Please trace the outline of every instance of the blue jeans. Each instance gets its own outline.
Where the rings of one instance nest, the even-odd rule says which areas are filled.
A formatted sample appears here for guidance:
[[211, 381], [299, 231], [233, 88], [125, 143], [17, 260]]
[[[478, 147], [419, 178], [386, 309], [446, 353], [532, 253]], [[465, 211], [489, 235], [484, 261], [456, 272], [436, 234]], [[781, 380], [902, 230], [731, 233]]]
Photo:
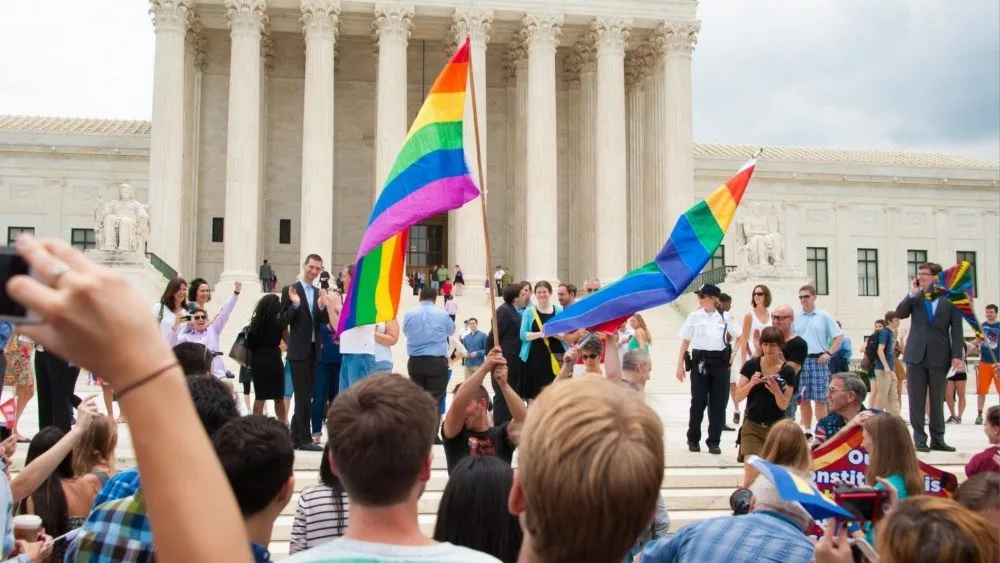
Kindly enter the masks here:
[[786, 409], [784, 414], [785, 418], [789, 419], [794, 421], [796, 415], [798, 403], [800, 396], [799, 392], [795, 392], [792, 396], [789, 405]]
[[332, 401], [338, 394], [341, 363], [327, 363], [317, 362], [316, 375], [314, 383], [311, 416], [312, 430], [313, 434], [320, 434], [328, 403]]
[[375, 372], [374, 368], [375, 366], [374, 355], [370, 354], [343, 354], [342, 358], [339, 381], [339, 392], [343, 392], [352, 385]]
[[382, 361], [378, 361], [374, 363], [373, 373], [378, 373], [383, 372], [388, 373], [392, 373], [393, 367], [393, 362], [390, 360], [384, 360]]
[[293, 395], [293, 386], [291, 374], [291, 366], [290, 362], [286, 361], [284, 365], [284, 395], [285, 399], [291, 399]]

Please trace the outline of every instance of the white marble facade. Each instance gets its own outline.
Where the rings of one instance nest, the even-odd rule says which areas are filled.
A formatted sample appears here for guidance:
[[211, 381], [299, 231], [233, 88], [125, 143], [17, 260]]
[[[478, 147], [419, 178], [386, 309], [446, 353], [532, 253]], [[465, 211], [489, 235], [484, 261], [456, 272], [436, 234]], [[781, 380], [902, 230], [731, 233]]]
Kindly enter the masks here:
[[[33, 226], [38, 234], [69, 239], [71, 229], [91, 228], [97, 192], [110, 201], [123, 181], [132, 185], [153, 216], [150, 249], [186, 275], [224, 282], [256, 279], [256, 265], [266, 257], [283, 283], [296, 277], [302, 255], [315, 251], [337, 266], [352, 261], [383, 176], [433, 81], [456, 42], [470, 35], [474, 50], [493, 259], [527, 279], [612, 279], [655, 255], [678, 215], [734, 172], [757, 147], [692, 143], [690, 66], [699, 28], [693, 1], [558, 2], [560, 12], [539, 11], [540, 2], [431, 0], [416, 3], [324, 0], [152, 0], [157, 39], [153, 123], [0, 117], [0, 229]], [[821, 302], [847, 324], [861, 327], [894, 303], [906, 285], [907, 250], [926, 250], [929, 259], [950, 264], [958, 251], [976, 252], [980, 303], [1000, 300], [1000, 166], [994, 162], [932, 154], [771, 147], [765, 150], [745, 203], [783, 204], [789, 264], [804, 271], [807, 247], [827, 248], [829, 297]], [[486, 273], [477, 202], [447, 217], [448, 264], [460, 263], [472, 280]], [[858, 248], [878, 250], [878, 296], [858, 296]], [[212, 242], [213, 218], [225, 218], [225, 242]], [[735, 236], [726, 237], [725, 263], [735, 264]], [[290, 243], [279, 243], [280, 221], [291, 220]]]

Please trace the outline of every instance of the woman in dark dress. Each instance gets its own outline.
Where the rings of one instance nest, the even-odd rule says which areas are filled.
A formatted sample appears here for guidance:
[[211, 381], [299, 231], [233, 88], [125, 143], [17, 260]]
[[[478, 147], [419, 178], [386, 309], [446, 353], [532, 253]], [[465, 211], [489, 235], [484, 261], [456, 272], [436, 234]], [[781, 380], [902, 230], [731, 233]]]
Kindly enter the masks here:
[[285, 420], [284, 383], [284, 368], [279, 346], [285, 329], [279, 321], [280, 301], [276, 294], [269, 294], [262, 297], [256, 307], [250, 322], [248, 338], [252, 352], [251, 367], [250, 371], [254, 389], [256, 394], [253, 409], [254, 414], [263, 414], [265, 400], [273, 401], [276, 417], [280, 420]]
[[[519, 395], [526, 400], [533, 400], [544, 387], [552, 383], [559, 370], [565, 348], [560, 336], [542, 337], [541, 326], [557, 313], [561, 311], [561, 307], [552, 301], [552, 285], [544, 280], [535, 284], [534, 291], [537, 304], [531, 305], [523, 312], [520, 332], [522, 343], [520, 358], [523, 363]], [[553, 366], [553, 356], [558, 362]]]

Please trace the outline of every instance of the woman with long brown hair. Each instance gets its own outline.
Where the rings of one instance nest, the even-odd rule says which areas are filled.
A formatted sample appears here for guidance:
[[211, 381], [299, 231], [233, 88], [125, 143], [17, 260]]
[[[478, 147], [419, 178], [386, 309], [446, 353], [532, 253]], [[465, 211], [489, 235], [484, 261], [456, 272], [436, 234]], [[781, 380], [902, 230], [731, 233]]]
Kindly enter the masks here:
[[[884, 412], [867, 418], [862, 424], [863, 435], [862, 446], [869, 454], [869, 462], [866, 478], [869, 485], [879, 489], [889, 489], [886, 482], [895, 489], [899, 499], [921, 495], [924, 491], [923, 475], [920, 471], [915, 447], [903, 419], [896, 415]], [[871, 523], [866, 523], [865, 530], [869, 543], [874, 543], [874, 535]]]
[[157, 319], [164, 339], [168, 341], [175, 326], [179, 324], [180, 320], [184, 315], [187, 296], [188, 284], [183, 278], [175, 277], [169, 281], [160, 299], [152, 308], [152, 313]]
[[118, 442], [118, 433], [116, 424], [110, 416], [97, 416], [84, 431], [79, 441], [73, 449], [72, 460], [73, 473], [77, 476], [93, 474], [103, 481], [115, 473], [115, 455]]
[[[794, 469], [802, 473], [811, 473], [813, 469], [813, 463], [809, 445], [801, 428], [796, 422], [790, 419], [785, 419], [778, 422], [771, 427], [763, 446], [758, 456], [774, 464]], [[747, 464], [745, 468], [744, 482], [743, 487], [749, 488], [759, 473], [751, 465]]]
[[633, 330], [634, 334], [628, 345], [628, 350], [639, 349], [648, 352], [652, 341], [651, 335], [643, 318], [640, 314], [636, 313], [628, 321], [630, 326]]

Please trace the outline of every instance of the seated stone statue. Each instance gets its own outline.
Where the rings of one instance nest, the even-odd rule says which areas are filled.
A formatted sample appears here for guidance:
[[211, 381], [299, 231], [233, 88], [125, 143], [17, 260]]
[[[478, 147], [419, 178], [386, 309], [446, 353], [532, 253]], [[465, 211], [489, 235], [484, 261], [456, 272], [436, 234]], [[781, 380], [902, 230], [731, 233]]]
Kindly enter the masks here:
[[121, 184], [119, 191], [119, 198], [105, 204], [99, 204], [96, 213], [96, 224], [95, 233], [97, 248], [101, 250], [115, 250], [133, 252], [144, 252], [149, 233], [149, 216], [145, 206], [134, 199], [134, 192], [128, 184]]

